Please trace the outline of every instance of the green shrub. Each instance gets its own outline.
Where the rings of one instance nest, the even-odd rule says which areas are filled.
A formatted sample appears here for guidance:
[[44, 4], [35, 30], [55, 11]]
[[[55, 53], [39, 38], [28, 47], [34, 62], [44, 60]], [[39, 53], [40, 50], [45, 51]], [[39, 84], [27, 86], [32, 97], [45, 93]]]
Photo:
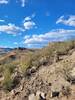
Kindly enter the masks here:
[[12, 88], [12, 83], [11, 74], [9, 70], [7, 68], [4, 72], [4, 77], [3, 86], [4, 90], [6, 90], [10, 91]]
[[4, 67], [4, 72], [3, 76], [4, 74], [3, 87], [4, 89], [10, 91], [12, 89], [13, 85], [13, 81], [11, 77], [12, 73], [14, 72], [15, 66], [11, 64], [8, 65], [7, 63]]
[[32, 66], [32, 60], [31, 56], [28, 55], [26, 58], [26, 56], [22, 58], [20, 62], [20, 66], [21, 70], [23, 73], [24, 74], [28, 68]]

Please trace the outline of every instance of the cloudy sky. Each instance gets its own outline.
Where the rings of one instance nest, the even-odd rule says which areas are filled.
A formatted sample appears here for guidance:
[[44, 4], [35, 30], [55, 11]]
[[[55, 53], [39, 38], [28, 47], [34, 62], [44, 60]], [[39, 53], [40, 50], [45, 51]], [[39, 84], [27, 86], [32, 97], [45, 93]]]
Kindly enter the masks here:
[[50, 42], [57, 41], [63, 41], [68, 40], [75, 39], [75, 0], [0, 0], [0, 47], [18, 47], [18, 46], [22, 47], [33, 48], [37, 48], [42, 47], [46, 45]]

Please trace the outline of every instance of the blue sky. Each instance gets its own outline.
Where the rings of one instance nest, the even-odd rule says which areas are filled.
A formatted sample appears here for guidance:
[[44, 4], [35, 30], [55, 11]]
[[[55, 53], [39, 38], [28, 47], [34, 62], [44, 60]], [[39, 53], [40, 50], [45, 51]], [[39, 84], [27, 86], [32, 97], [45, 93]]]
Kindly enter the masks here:
[[42, 47], [48, 44], [49, 42], [62, 41], [68, 40], [75, 39], [75, 0], [0, 0], [0, 47], [22, 47], [33, 48], [37, 48]]

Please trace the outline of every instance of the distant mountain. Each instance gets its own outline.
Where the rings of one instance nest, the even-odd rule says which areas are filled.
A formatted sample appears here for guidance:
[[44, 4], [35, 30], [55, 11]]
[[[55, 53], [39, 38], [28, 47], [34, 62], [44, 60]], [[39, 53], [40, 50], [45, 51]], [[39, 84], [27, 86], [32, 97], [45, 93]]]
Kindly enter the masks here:
[[34, 49], [28, 49], [23, 47], [13, 48], [4, 48], [0, 47], [0, 55], [5, 54], [13, 50], [18, 50], [25, 51], [29, 51], [34, 52], [36, 50]]
[[11, 48], [0, 48], [0, 55], [3, 54], [4, 54], [12, 50]]

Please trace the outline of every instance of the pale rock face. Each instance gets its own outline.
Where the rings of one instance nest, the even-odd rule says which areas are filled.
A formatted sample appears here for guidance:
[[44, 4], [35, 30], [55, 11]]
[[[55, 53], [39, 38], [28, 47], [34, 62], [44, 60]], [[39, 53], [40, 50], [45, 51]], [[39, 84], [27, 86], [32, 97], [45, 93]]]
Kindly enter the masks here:
[[73, 70], [71, 72], [71, 76], [74, 77], [75, 77], [75, 68], [73, 68]]
[[36, 98], [34, 94], [30, 94], [28, 98], [28, 100], [36, 100]]

